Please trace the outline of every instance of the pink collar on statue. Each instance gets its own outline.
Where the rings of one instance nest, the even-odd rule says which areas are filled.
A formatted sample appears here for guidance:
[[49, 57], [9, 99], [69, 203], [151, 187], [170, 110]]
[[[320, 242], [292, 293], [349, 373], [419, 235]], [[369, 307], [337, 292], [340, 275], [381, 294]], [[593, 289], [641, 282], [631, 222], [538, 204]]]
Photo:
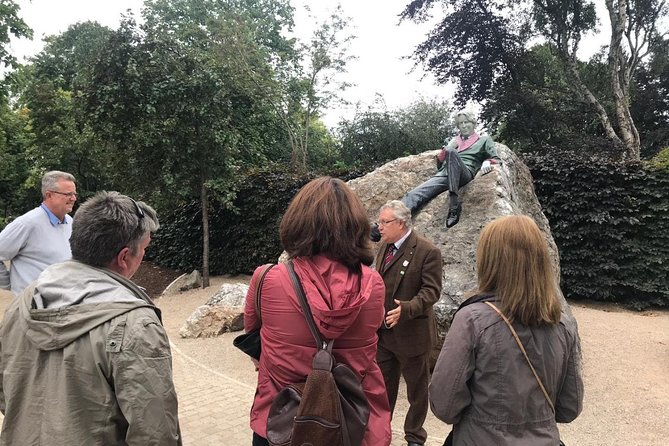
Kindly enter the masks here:
[[457, 147], [458, 145], [457, 151], [460, 152], [465, 150], [472, 146], [473, 144], [477, 142], [480, 137], [477, 133], [474, 133], [471, 135], [466, 139], [463, 139], [461, 135], [456, 136]]

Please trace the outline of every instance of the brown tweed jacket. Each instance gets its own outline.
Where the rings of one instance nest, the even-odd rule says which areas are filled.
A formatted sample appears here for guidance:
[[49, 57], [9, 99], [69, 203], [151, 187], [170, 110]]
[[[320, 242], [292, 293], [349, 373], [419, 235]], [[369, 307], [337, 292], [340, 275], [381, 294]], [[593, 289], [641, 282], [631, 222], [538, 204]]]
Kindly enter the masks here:
[[432, 307], [440, 298], [442, 282], [442, 258], [440, 250], [432, 243], [412, 230], [409, 236], [401, 246], [386, 269], [382, 268], [387, 247], [385, 243], [381, 245], [376, 257], [376, 269], [382, 275], [386, 288], [385, 308], [387, 312], [397, 306], [393, 299], [401, 301], [402, 310], [399, 323], [390, 330], [394, 339], [396, 353], [410, 357], [430, 352], [436, 339], [436, 324]]

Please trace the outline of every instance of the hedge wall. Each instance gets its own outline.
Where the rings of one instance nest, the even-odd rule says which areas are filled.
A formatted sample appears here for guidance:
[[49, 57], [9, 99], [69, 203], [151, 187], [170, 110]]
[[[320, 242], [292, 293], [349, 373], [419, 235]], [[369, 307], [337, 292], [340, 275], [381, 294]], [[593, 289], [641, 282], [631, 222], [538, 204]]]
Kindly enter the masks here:
[[653, 168], [641, 163], [614, 162], [551, 148], [541, 154], [526, 154], [524, 158], [533, 175], [536, 192], [548, 219], [561, 256], [562, 287], [566, 297], [574, 299], [591, 299], [620, 302], [641, 310], [650, 306], [669, 306], [669, 169]]
[[[281, 218], [292, 198], [303, 185], [320, 174], [312, 172], [301, 175], [296, 173], [286, 165], [275, 164], [251, 172], [240, 181], [234, 202], [234, 210], [228, 209], [214, 199], [210, 200], [210, 275], [250, 273], [259, 265], [276, 261], [283, 250], [279, 239], [278, 228]], [[170, 213], [158, 215], [161, 225], [147, 251], [147, 258], [159, 264], [183, 271], [202, 270], [202, 238], [201, 209], [199, 201], [194, 201]], [[358, 176], [361, 172], [333, 171], [327, 174], [346, 180]]]

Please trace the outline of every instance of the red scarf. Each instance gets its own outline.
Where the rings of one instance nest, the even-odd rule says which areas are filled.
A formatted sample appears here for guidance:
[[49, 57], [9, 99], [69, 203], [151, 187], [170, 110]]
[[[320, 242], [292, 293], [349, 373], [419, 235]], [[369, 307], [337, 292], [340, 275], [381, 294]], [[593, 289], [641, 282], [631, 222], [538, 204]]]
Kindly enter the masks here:
[[467, 149], [477, 142], [480, 137], [477, 133], [472, 133], [467, 139], [463, 139], [461, 135], [456, 136], [457, 148], [457, 152], [461, 152]]

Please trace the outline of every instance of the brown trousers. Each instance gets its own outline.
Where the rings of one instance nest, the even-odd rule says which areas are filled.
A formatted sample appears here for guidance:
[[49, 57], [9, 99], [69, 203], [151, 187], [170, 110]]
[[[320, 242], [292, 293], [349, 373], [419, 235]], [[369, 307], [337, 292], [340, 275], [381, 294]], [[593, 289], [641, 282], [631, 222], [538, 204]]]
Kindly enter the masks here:
[[404, 424], [405, 437], [406, 441], [422, 444], [426, 443], [427, 433], [423, 426], [429, 406], [428, 389], [430, 376], [429, 371], [429, 352], [421, 355], [408, 357], [392, 351], [392, 341], [384, 343], [384, 337], [390, 335], [389, 330], [380, 329], [378, 333], [379, 339], [377, 353], [377, 361], [383, 375], [390, 405], [391, 413], [394, 413], [399, 388], [400, 374], [404, 377], [406, 383], [409, 406]]

